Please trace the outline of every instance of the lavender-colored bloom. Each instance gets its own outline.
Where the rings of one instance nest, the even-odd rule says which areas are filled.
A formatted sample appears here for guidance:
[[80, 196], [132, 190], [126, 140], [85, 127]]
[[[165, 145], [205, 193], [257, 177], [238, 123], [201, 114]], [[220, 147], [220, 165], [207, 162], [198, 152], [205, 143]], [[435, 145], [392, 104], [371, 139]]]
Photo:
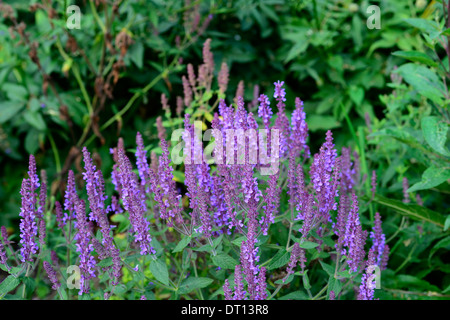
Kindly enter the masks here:
[[168, 100], [165, 94], [163, 92], [161, 95], [161, 102], [163, 110], [167, 113], [170, 113], [170, 107], [168, 103]]
[[187, 66], [187, 71], [189, 83], [191, 87], [195, 90], [197, 82], [193, 65], [190, 62]]
[[176, 112], [177, 116], [179, 116], [180, 117], [184, 109], [184, 105], [183, 98], [181, 96], [177, 96], [176, 99]]
[[289, 263], [287, 268], [286, 271], [286, 275], [283, 281], [285, 282], [290, 275], [294, 273], [294, 269], [296, 266], [300, 258], [300, 255], [302, 250], [300, 247], [298, 242], [295, 242], [295, 243], [292, 250]]
[[234, 295], [233, 300], [245, 300], [245, 295], [246, 293], [244, 289], [244, 284], [242, 274], [242, 270], [241, 265], [236, 265], [235, 270], [235, 276], [234, 281], [235, 285], [234, 290]]
[[2, 238], [3, 241], [5, 245], [8, 245], [12, 242], [8, 240], [8, 234], [7, 230], [5, 226], [1, 226], [0, 230]]
[[33, 187], [37, 185], [30, 182], [33, 179], [24, 179], [22, 183], [21, 193], [22, 197], [22, 205], [20, 214], [19, 214], [22, 218], [20, 224], [20, 242], [22, 246], [20, 250], [21, 254], [21, 258], [22, 262], [26, 261], [31, 262], [33, 261], [32, 255], [36, 253], [38, 249], [38, 246], [36, 242], [36, 237], [38, 232], [38, 228], [36, 222], [36, 213], [35, 209], [36, 197]]
[[76, 251], [80, 253], [80, 260], [79, 267], [81, 272], [80, 285], [79, 295], [82, 295], [84, 293], [89, 293], [89, 280], [95, 277], [95, 272], [96, 262], [94, 258], [91, 253], [94, 249], [93, 245], [94, 244], [90, 243], [91, 238], [91, 234], [86, 217], [86, 211], [85, 204], [83, 200], [79, 200], [76, 206], [76, 211], [77, 227], [78, 231], [75, 237], [77, 242], [76, 247], [77, 247]]
[[255, 296], [255, 300], [263, 300], [267, 299], [267, 293], [266, 288], [267, 290], [266, 275], [266, 268], [264, 267], [262, 267], [258, 275], [258, 279], [257, 283]]
[[279, 173], [269, 176], [268, 187], [263, 198], [266, 203], [263, 207], [264, 215], [260, 221], [261, 227], [261, 231], [263, 235], [267, 235], [268, 230], [271, 223], [274, 223], [275, 217], [279, 206], [280, 200], [280, 191], [278, 187], [278, 181]]
[[42, 219], [44, 217], [44, 213], [46, 205], [47, 199], [47, 186], [45, 182], [46, 181], [41, 181], [39, 195], [39, 206], [37, 209], [37, 214], [36, 216], [40, 219]]
[[223, 288], [225, 300], [233, 300], [232, 294], [233, 294], [232, 290], [229, 283], [228, 279], [226, 279]]
[[128, 158], [127, 158], [123, 149], [118, 149], [119, 157], [120, 179], [122, 187], [122, 199], [125, 210], [129, 211], [131, 225], [135, 234], [135, 242], [139, 243], [141, 249], [140, 254], [145, 255], [150, 253], [154, 254], [155, 252], [154, 248], [150, 245], [151, 239], [149, 232], [149, 223], [145, 216], [144, 209], [141, 202], [142, 202], [136, 176], [132, 171], [131, 163]]
[[303, 109], [303, 102], [299, 98], [295, 98], [295, 104], [296, 108], [292, 114], [291, 123], [291, 127], [290, 146], [294, 151], [296, 155], [304, 149], [304, 154], [305, 158], [310, 158], [310, 152], [309, 148], [306, 143], [306, 140], [308, 136], [308, 126], [306, 122], [306, 115]]
[[[319, 154], [315, 154], [313, 163], [310, 169], [310, 175], [315, 192], [316, 190], [319, 206], [319, 212], [324, 218], [330, 220], [329, 211], [338, 209], [335, 200], [338, 191], [337, 187], [338, 177], [337, 173], [339, 172], [337, 168], [337, 152], [334, 148], [333, 140], [331, 131], [328, 131], [326, 135], [326, 142], [321, 146]], [[334, 178], [331, 177], [334, 170]]]
[[186, 107], [189, 107], [192, 101], [192, 90], [188, 81], [186, 77], [184, 76], [182, 76], [182, 80], [184, 95], [184, 103]]
[[365, 255], [364, 251], [364, 247], [366, 239], [366, 235], [363, 231], [359, 220], [358, 207], [358, 203], [357, 198], [354, 193], [352, 196], [352, 202], [351, 209], [348, 215], [346, 226], [346, 230], [344, 238], [344, 243], [348, 250], [347, 252], [344, 248], [343, 254], [347, 254], [348, 264], [352, 272], [356, 272]]
[[234, 100], [235, 100], [236, 102], [239, 97], [243, 97], [244, 95], [244, 81], [242, 80], [240, 80], [237, 87]]
[[374, 251], [376, 259], [376, 263], [379, 267], [381, 265], [381, 261], [383, 256], [383, 252], [385, 247], [385, 236], [383, 233], [381, 225], [381, 217], [380, 215], [377, 211], [375, 214], [375, 218], [373, 230], [370, 233], [370, 239], [371, 237], [373, 243], [372, 247]]
[[112, 285], [117, 285], [119, 282], [120, 274], [121, 276], [122, 262], [120, 256], [120, 251], [118, 248], [114, 247], [111, 251], [112, 261], [113, 262], [112, 267], [112, 276], [113, 280], [112, 281]]
[[316, 211], [314, 207], [315, 202], [314, 200], [314, 196], [310, 193], [305, 200], [305, 201], [301, 208], [299, 213], [296, 218], [296, 220], [303, 220], [303, 224], [301, 228], [298, 231], [302, 233], [302, 237], [305, 238], [313, 227], [313, 221], [315, 214]]
[[420, 195], [417, 193], [416, 196], [416, 201], [418, 205], [423, 206], [423, 201]]
[[264, 125], [266, 129], [269, 129], [269, 127], [273, 113], [271, 108], [270, 107], [270, 102], [269, 98], [265, 95], [261, 94], [258, 100], [260, 103], [258, 110], [258, 115], [263, 121]]
[[49, 278], [49, 279], [53, 285], [52, 284], [52, 289], [57, 290], [59, 289], [61, 285], [59, 281], [58, 280], [57, 275], [50, 263], [46, 261], [44, 261], [43, 264], [44, 268], [46, 271]]
[[75, 207], [78, 200], [78, 196], [76, 191], [76, 187], [74, 173], [72, 170], [69, 170], [67, 184], [65, 193], [64, 198], [65, 198], [64, 205], [64, 209], [69, 212], [69, 215], [65, 214], [63, 219], [64, 223], [64, 224], [69, 220], [75, 218]]
[[0, 264], [4, 265], [7, 269], [9, 272], [10, 268], [7, 263], [7, 259], [8, 260], [6, 251], [3, 245], [2, 241], [0, 241]]
[[[136, 146], [137, 144], [135, 156], [136, 156], [136, 162], [140, 179], [142, 187], [148, 184], [149, 182], [149, 172], [150, 168], [148, 162], [147, 163], [146, 152], [144, 146], [142, 135], [141, 136], [140, 132], [137, 132], [136, 139]], [[145, 192], [149, 192], [148, 186]]]
[[224, 62], [221, 64], [221, 68], [218, 75], [218, 81], [219, 91], [223, 93], [225, 93], [226, 90], [228, 85], [229, 79], [229, 70], [228, 66], [226, 62]]
[[147, 300], [146, 296], [145, 295], [141, 295], [140, 300]]
[[41, 247], [41, 251], [45, 244], [46, 232], [46, 225], [45, 220], [41, 219], [39, 222], [39, 243]]
[[85, 172], [83, 172], [83, 178], [86, 183], [86, 188], [89, 202], [91, 210], [89, 217], [90, 220], [94, 221], [98, 221], [101, 209], [100, 201], [102, 200], [103, 195], [99, 195], [97, 190], [98, 180], [98, 176], [95, 164], [94, 165], [89, 152], [85, 146], [83, 149], [83, 155], [85, 166]]
[[330, 291], [329, 296], [329, 300], [335, 300], [335, 293], [332, 289], [332, 291]]
[[345, 193], [349, 193], [353, 188], [354, 184], [354, 176], [355, 172], [354, 171], [353, 164], [351, 161], [351, 152], [350, 148], [347, 148], [343, 147], [341, 151], [341, 174], [340, 178], [341, 182], [341, 194]]
[[51, 253], [51, 260], [53, 264], [57, 267], [59, 266], [59, 260], [58, 256], [56, 252], [52, 250]]
[[280, 101], [286, 101], [285, 95], [286, 95], [285, 89], [283, 88], [284, 82], [285, 81], [279, 81], [278, 79], [278, 81], [274, 83], [275, 87], [274, 96], [274, 98]]
[[211, 222], [211, 217], [208, 211], [207, 204], [208, 200], [207, 199], [207, 195], [205, 190], [201, 188], [199, 188], [199, 201], [198, 206], [200, 218], [202, 224], [200, 230], [206, 238], [210, 238], [211, 236], [211, 231], [212, 227]]
[[66, 223], [65, 224], [65, 219], [64, 219], [62, 207], [59, 201], [55, 201], [55, 206], [56, 220], [59, 228], [62, 229]]
[[359, 293], [357, 299], [360, 300], [373, 300], [374, 296], [374, 290], [376, 286], [375, 279], [374, 271], [374, 267], [376, 263], [376, 254], [372, 248], [369, 252], [368, 257], [366, 271], [363, 275], [361, 280], [361, 284], [359, 289]]
[[389, 258], [390, 249], [388, 245], [386, 243], [385, 246], [383, 250], [383, 255], [381, 260], [380, 267], [381, 270], [385, 270], [387, 267], [388, 262]]
[[162, 118], [161, 116], [158, 116], [156, 120], [156, 123], [158, 135], [158, 139], [162, 140], [165, 139], [166, 139], [166, 130], [164, 126], [163, 127]]

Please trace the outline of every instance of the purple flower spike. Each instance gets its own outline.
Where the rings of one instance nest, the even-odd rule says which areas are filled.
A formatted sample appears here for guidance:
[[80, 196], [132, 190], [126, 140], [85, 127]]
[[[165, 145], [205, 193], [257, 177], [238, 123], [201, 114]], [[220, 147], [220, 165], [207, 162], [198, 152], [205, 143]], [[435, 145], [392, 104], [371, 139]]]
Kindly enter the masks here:
[[45, 269], [50, 280], [53, 285], [52, 284], [52, 289], [57, 290], [59, 289], [61, 285], [59, 281], [58, 280], [57, 275], [50, 263], [46, 261], [43, 262], [44, 269]]
[[76, 214], [75, 206], [78, 201], [78, 196], [76, 191], [76, 187], [74, 173], [72, 170], [69, 170], [68, 177], [67, 185], [64, 197], [65, 198], [64, 205], [64, 209], [69, 212], [69, 215], [65, 214], [64, 219], [64, 224], [69, 220], [74, 219]]
[[96, 262], [94, 258], [90, 253], [95, 250], [91, 241], [91, 233], [86, 217], [86, 211], [85, 204], [83, 200], [79, 200], [76, 206], [76, 215], [78, 232], [75, 238], [77, 242], [76, 246], [80, 256], [80, 262], [79, 267], [81, 272], [80, 285], [79, 295], [82, 295], [84, 293], [89, 293], [89, 280], [95, 277], [95, 272]]
[[20, 242], [22, 246], [20, 250], [22, 262], [32, 262], [33, 260], [32, 255], [36, 253], [38, 249], [38, 246], [36, 242], [36, 237], [38, 233], [38, 229], [36, 221], [36, 197], [35, 190], [39, 186], [34, 159], [34, 157], [30, 155], [30, 168], [29, 172], [30, 178], [23, 180], [21, 189], [22, 201], [22, 205], [20, 215], [22, 218], [20, 224]]

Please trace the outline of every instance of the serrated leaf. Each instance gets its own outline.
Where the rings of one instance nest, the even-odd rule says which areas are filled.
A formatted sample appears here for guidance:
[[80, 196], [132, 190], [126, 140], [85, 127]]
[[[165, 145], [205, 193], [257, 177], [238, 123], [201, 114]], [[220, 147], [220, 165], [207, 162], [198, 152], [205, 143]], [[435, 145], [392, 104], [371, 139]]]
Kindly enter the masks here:
[[268, 266], [268, 270], [279, 268], [285, 265], [289, 262], [290, 257], [290, 253], [285, 250], [286, 249], [280, 249], [272, 259], [271, 263]]
[[422, 52], [416, 51], [396, 51], [391, 54], [414, 62], [420, 62], [432, 67], [436, 67], [437, 63], [431, 59], [428, 55]]
[[97, 264], [97, 266], [102, 268], [110, 266], [113, 264], [112, 258], [110, 257], [107, 258], [102, 260]]
[[309, 241], [305, 241], [299, 245], [301, 247], [299, 248], [307, 249], [311, 249], [315, 248], [320, 245], [317, 243], [316, 243]]
[[403, 215], [411, 217], [418, 220], [423, 220], [437, 225], [441, 227], [444, 227], [445, 218], [439, 213], [424, 207], [417, 205], [410, 204], [406, 204], [401, 201], [390, 199], [384, 197], [379, 195], [375, 195], [373, 201], [380, 204], [392, 209], [398, 212]]
[[422, 131], [425, 139], [428, 144], [437, 152], [450, 158], [450, 153], [445, 145], [447, 139], [448, 125], [435, 116], [424, 117], [421, 121]]
[[278, 300], [305, 300], [309, 299], [308, 295], [304, 292], [299, 290], [300, 291], [295, 291], [288, 294], [279, 298]]
[[2, 296], [12, 291], [19, 285], [21, 281], [17, 278], [11, 275], [10, 275], [6, 278], [0, 284], [0, 296]]
[[178, 290], [179, 294], [186, 294], [196, 289], [200, 289], [209, 286], [213, 281], [214, 280], [209, 278], [203, 277], [189, 277], [182, 282]]
[[179, 252], [180, 252], [190, 243], [191, 239], [191, 237], [185, 237], [180, 240], [180, 241], [176, 246], [172, 252], [174, 253]]
[[217, 266], [218, 266], [223, 269], [234, 269], [237, 264], [238, 266], [239, 262], [237, 261], [232, 257], [227, 254], [223, 253], [220, 253], [215, 256], [212, 257], [212, 262]]
[[438, 168], [434, 167], [430, 167], [424, 171], [421, 181], [415, 184], [408, 189], [407, 192], [411, 192], [428, 189], [435, 187], [441, 184], [450, 179], [450, 167], [444, 167]]
[[327, 264], [322, 261], [319, 261], [322, 267], [327, 273], [329, 276], [333, 276], [334, 278], [334, 274], [335, 270], [331, 265]]
[[159, 281], [164, 284], [167, 285], [169, 284], [169, 280], [168, 269], [165, 263], [160, 259], [156, 259], [158, 260], [152, 260], [150, 263], [149, 268], [154, 277]]

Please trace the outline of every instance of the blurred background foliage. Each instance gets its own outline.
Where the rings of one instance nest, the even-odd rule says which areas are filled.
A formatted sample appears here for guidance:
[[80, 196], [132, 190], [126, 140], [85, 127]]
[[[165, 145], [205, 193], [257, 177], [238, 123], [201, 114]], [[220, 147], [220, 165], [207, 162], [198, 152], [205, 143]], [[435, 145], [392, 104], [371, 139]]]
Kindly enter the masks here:
[[[448, 41], [447, 2], [422, 0], [384, 1], [316, 0], [185, 0], [86, 0], [78, 1], [56, 0], [9, 0], [0, 2], [11, 6], [12, 12], [1, 6], [0, 27], [0, 224], [16, 230], [20, 205], [20, 184], [27, 171], [28, 154], [35, 154], [39, 168], [45, 168], [53, 197], [60, 198], [68, 168], [73, 168], [81, 174], [79, 149], [86, 144], [107, 176], [113, 163], [108, 150], [122, 137], [126, 146], [134, 146], [136, 131], [140, 131], [152, 151], [159, 152], [155, 118], [167, 114], [163, 125], [169, 129], [179, 125], [181, 121], [169, 121], [183, 95], [182, 76], [187, 74], [187, 65], [199, 66], [202, 61], [202, 46], [209, 37], [217, 75], [223, 62], [228, 64], [230, 81], [225, 95], [234, 98], [236, 91], [243, 90], [246, 102], [253, 101], [256, 92], [271, 92], [275, 81], [284, 79], [287, 89], [287, 109], [293, 109], [295, 95], [305, 102], [311, 149], [318, 150], [326, 130], [332, 129], [337, 147], [349, 146], [359, 154], [366, 193], [370, 194], [370, 181], [374, 171], [377, 178], [377, 193], [365, 208], [363, 223], [368, 223], [376, 210], [381, 213], [391, 252], [389, 268], [383, 275], [379, 298], [448, 298], [450, 294], [449, 186], [448, 107], [449, 54]], [[65, 11], [68, 5], [77, 5], [81, 10], [81, 29], [68, 29], [66, 23], [72, 13]], [[380, 7], [381, 29], [370, 29], [367, 25], [370, 4]], [[167, 97], [172, 112], [165, 112], [161, 105], [161, 94]], [[207, 91], [202, 97], [208, 104], [211, 96]], [[211, 116], [204, 115], [205, 122], [211, 122]]]

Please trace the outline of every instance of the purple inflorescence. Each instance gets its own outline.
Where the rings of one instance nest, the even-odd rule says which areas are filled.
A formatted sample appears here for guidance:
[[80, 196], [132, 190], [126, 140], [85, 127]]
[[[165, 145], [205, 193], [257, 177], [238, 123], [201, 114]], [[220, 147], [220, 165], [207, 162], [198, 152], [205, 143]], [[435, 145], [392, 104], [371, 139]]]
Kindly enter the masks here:
[[84, 200], [79, 200], [76, 206], [76, 224], [78, 231], [75, 237], [77, 242], [76, 246], [80, 256], [80, 261], [79, 266], [81, 274], [79, 295], [82, 295], [84, 293], [89, 293], [89, 280], [95, 277], [95, 272], [96, 262], [94, 258], [90, 253], [95, 250], [91, 241], [91, 233], [86, 216], [86, 209], [85, 205]]
[[21, 189], [22, 203], [21, 211], [19, 215], [21, 216], [20, 229], [20, 242], [22, 246], [20, 250], [22, 263], [26, 261], [31, 262], [33, 261], [32, 255], [36, 253], [38, 249], [38, 246], [36, 242], [36, 237], [38, 233], [38, 228], [36, 220], [36, 206], [37, 200], [35, 191], [40, 186], [38, 177], [36, 173], [36, 165], [34, 156], [30, 155], [29, 168], [28, 174], [29, 178], [23, 180]]
[[46, 261], [43, 262], [44, 269], [45, 269], [50, 281], [53, 285], [52, 284], [52, 289], [57, 290], [62, 286], [58, 280], [57, 275], [50, 263]]
[[122, 199], [124, 208], [129, 212], [129, 216], [132, 227], [132, 231], [135, 235], [134, 238], [141, 248], [140, 255], [154, 254], [155, 250], [151, 245], [151, 237], [149, 233], [149, 222], [145, 216], [145, 212], [142, 203], [142, 198], [140, 194], [141, 190], [138, 185], [137, 177], [136, 176], [132, 169], [131, 163], [125, 154], [125, 150], [121, 148], [118, 151], [118, 159], [120, 171], [119, 175], [122, 188]]

